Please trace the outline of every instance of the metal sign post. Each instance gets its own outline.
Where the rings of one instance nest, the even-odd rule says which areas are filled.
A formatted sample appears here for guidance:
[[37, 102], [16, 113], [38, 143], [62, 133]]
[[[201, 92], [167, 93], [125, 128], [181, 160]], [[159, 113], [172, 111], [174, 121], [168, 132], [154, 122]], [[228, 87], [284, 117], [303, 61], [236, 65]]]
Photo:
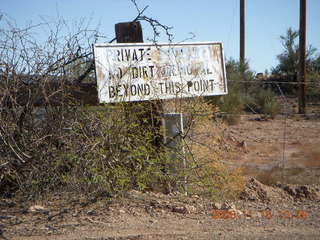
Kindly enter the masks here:
[[[176, 168], [183, 168], [185, 173], [187, 167], [186, 162], [185, 147], [182, 138], [184, 134], [184, 122], [183, 113], [163, 113], [164, 136], [164, 142], [166, 146], [172, 151], [170, 157], [173, 161], [172, 166], [167, 166], [167, 170], [172, 174], [176, 174]], [[184, 173], [183, 183], [185, 194], [187, 196], [187, 177]], [[182, 160], [180, 163], [174, 160], [179, 159], [179, 155], [176, 154], [177, 150], [182, 152]], [[182, 166], [180, 165], [182, 161]], [[175, 188], [177, 186], [172, 186]], [[173, 189], [176, 190], [178, 189]]]

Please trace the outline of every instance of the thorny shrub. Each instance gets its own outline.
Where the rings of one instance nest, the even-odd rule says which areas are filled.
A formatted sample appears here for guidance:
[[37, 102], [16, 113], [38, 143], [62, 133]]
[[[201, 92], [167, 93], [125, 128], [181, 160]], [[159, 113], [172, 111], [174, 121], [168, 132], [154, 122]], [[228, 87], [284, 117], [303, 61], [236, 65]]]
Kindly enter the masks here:
[[[32, 147], [27, 153], [31, 157], [16, 169], [14, 163], [17, 159], [11, 155], [6, 158], [11, 163], [5, 167], [5, 171], [2, 175], [2, 188], [10, 182], [18, 189], [26, 194], [35, 194], [47, 191], [65, 190], [79, 192], [102, 192], [112, 195], [118, 193], [123, 193], [130, 189], [147, 190], [160, 190], [164, 191], [183, 190], [215, 198], [228, 198], [236, 196], [243, 186], [243, 179], [241, 173], [237, 170], [231, 170], [225, 160], [227, 155], [219, 135], [224, 124], [213, 120], [212, 115], [214, 108], [200, 99], [188, 100], [184, 107], [187, 122], [180, 146], [175, 149], [169, 148], [164, 144], [154, 145], [154, 132], [158, 130], [148, 122], [141, 122], [141, 115], [146, 115], [146, 104], [139, 104], [131, 105], [129, 110], [127, 104], [119, 104], [111, 106], [65, 108], [65, 112], [60, 110], [59, 114], [63, 114], [63, 121], [45, 116], [45, 122], [50, 122], [50, 129], [45, 125], [27, 136], [38, 140], [32, 142]], [[176, 158], [172, 158], [173, 151]], [[181, 164], [186, 160], [186, 165]]]
[[[73, 166], [56, 157], [66, 151], [65, 143], [69, 136], [65, 129], [69, 128], [70, 118], [75, 114], [78, 104], [70, 94], [70, 88], [75, 88], [84, 78], [90, 76], [87, 69], [82, 69], [82, 66], [91, 64], [92, 55], [91, 44], [98, 40], [99, 33], [94, 29], [89, 29], [89, 25], [81, 20], [70, 27], [66, 21], [62, 19], [55, 21], [45, 21], [36, 25], [28, 25], [23, 28], [18, 27], [13, 20], [1, 13], [0, 18], [0, 152], [0, 193], [6, 195], [11, 195], [16, 189], [28, 193], [33, 194], [39, 190], [49, 189], [59, 184], [59, 177], [55, 173], [68, 171]], [[48, 35], [45, 40], [42, 35]], [[80, 74], [70, 74], [76, 72]]]
[[[155, 114], [153, 102], [137, 104], [118, 104], [99, 106], [85, 106], [71, 92], [79, 86], [83, 81], [90, 82], [92, 62], [91, 44], [99, 40], [99, 32], [88, 28], [83, 22], [74, 28], [74, 32], [69, 32], [65, 21], [59, 21], [53, 24], [45, 23], [20, 29], [3, 17], [0, 22], [8, 27], [1, 27], [0, 54], [0, 192], [1, 196], [13, 196], [17, 191], [29, 197], [51, 191], [70, 191], [86, 193], [102, 192], [110, 195], [124, 193], [129, 189], [170, 191], [175, 190], [185, 190], [191, 193], [205, 194], [211, 197], [233, 197], [242, 186], [241, 174], [238, 170], [231, 170], [225, 162], [227, 157], [217, 130], [223, 128], [223, 124], [214, 120], [212, 113], [218, 110], [212, 104], [208, 104], [201, 98], [178, 100], [172, 101], [171, 110], [183, 113], [186, 119], [185, 129], [180, 135], [180, 146], [174, 149], [168, 147], [162, 139], [161, 114]], [[35, 40], [33, 31], [39, 30], [39, 26], [49, 29], [49, 39], [41, 44]]]

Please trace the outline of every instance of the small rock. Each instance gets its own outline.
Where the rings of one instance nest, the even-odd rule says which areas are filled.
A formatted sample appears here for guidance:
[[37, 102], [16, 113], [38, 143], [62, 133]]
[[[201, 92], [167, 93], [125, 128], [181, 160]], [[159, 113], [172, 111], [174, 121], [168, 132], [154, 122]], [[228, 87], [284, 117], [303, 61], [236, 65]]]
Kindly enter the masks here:
[[262, 218], [262, 216], [261, 212], [258, 211], [254, 211], [252, 215], [253, 218]]
[[243, 212], [239, 210], [237, 210], [235, 211], [237, 216], [239, 216], [243, 215]]
[[97, 215], [96, 211], [94, 210], [89, 210], [87, 213], [87, 215], [92, 215], [90, 216], [94, 215]]
[[229, 210], [229, 209], [236, 210], [236, 208], [234, 204], [232, 203], [224, 202], [221, 207], [220, 209]]
[[213, 208], [217, 210], [220, 210], [222, 208], [222, 204], [217, 202], [215, 203], [213, 203]]
[[29, 208], [29, 212], [37, 213], [41, 213], [48, 214], [49, 212], [47, 209], [40, 205], [34, 205]]
[[236, 141], [235, 137], [231, 136], [229, 137], [231, 141], [236, 142]]
[[187, 206], [186, 209], [187, 207], [187, 211], [189, 214], [193, 213], [197, 213], [197, 211], [196, 207], [192, 206]]
[[175, 206], [172, 208], [172, 212], [174, 212], [184, 214], [188, 213], [188, 211], [186, 207], [182, 206]]
[[240, 147], [246, 150], [247, 148], [247, 144], [244, 140], [238, 143], [238, 147]]

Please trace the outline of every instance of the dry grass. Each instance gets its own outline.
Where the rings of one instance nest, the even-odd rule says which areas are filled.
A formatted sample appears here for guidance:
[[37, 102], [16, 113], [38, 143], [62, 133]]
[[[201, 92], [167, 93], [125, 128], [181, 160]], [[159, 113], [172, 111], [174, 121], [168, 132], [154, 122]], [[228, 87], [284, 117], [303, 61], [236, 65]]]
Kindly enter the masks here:
[[272, 185], [277, 183], [296, 184], [306, 185], [311, 184], [320, 184], [320, 169], [317, 168], [311, 169], [299, 167], [283, 168], [278, 166], [267, 170], [252, 169], [248, 169], [248, 168], [244, 170], [244, 174], [255, 177], [259, 181], [264, 184], [268, 185]]
[[238, 194], [244, 189], [245, 181], [242, 171], [239, 169], [233, 169], [227, 160], [230, 153], [229, 153], [224, 144], [223, 137], [223, 131], [228, 127], [225, 123], [212, 117], [216, 109], [205, 102], [197, 103], [197, 111], [199, 114], [189, 116], [192, 118], [193, 123], [185, 140], [187, 152], [187, 160], [188, 170], [187, 174], [189, 191], [207, 195], [214, 198], [221, 199], [225, 199], [236, 198]]

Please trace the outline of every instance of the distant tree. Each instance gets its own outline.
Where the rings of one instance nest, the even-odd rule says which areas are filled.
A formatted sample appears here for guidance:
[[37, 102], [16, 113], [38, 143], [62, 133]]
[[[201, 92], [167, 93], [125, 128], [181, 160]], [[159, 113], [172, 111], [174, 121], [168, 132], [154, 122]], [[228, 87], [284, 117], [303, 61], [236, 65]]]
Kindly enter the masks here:
[[[299, 32], [289, 27], [285, 35], [280, 36], [281, 42], [284, 49], [282, 53], [277, 56], [279, 63], [276, 67], [271, 69], [272, 74], [276, 76], [276, 80], [288, 82], [296, 82], [297, 78], [299, 59], [299, 44], [297, 43]], [[311, 73], [314, 60], [314, 55], [317, 49], [310, 45], [307, 50], [306, 55], [307, 73]], [[294, 93], [297, 89], [297, 85], [284, 84], [280, 86], [285, 92], [290, 93]]]
[[311, 72], [316, 73], [319, 75], [320, 73], [320, 55], [319, 55], [311, 62], [311, 66], [310, 68]]
[[307, 92], [307, 97], [312, 101], [317, 100], [315, 101], [319, 101], [320, 99], [320, 56], [318, 53], [318, 56], [314, 58], [310, 65], [308, 77]]
[[300, 34], [296, 31], [289, 28], [286, 33], [286, 35], [284, 35], [280, 36], [281, 41], [284, 49], [284, 52], [278, 55], [277, 58], [279, 62], [279, 64], [272, 70], [273, 74], [284, 74], [288, 76], [289, 77], [294, 77], [296, 74], [298, 61], [299, 57], [298, 52], [299, 47], [296, 43], [296, 40], [299, 35]]
[[247, 61], [241, 66], [240, 62], [231, 58], [226, 61], [226, 70], [228, 78], [228, 80], [232, 82], [246, 81], [250, 80], [248, 81], [254, 80], [255, 72], [253, 72], [250, 68], [248, 61]]

